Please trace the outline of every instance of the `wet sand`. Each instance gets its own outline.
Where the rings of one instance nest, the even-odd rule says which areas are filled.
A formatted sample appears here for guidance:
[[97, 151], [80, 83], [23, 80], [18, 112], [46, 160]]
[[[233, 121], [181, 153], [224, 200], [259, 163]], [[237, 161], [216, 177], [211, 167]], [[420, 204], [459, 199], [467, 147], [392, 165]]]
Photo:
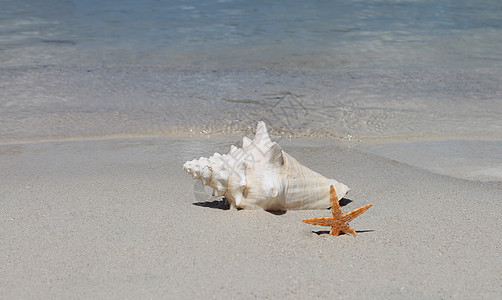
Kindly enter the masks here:
[[301, 219], [329, 215], [329, 210], [297, 211], [275, 214], [261, 210], [241, 211], [229, 209], [205, 192], [181, 167], [186, 160], [226, 151], [235, 139], [212, 140], [155, 138], [121, 139], [0, 145], [1, 196], [0, 298], [115, 298], [119, 299], [200, 297], [223, 298], [380, 298], [499, 298], [502, 294], [502, 246], [501, 198], [502, 182], [476, 182], [440, 175], [332, 142], [279, 142], [286, 151], [313, 170], [347, 184], [352, 190], [347, 196], [350, 202], [341, 209], [345, 212], [370, 203], [375, 205], [350, 224], [360, 236], [328, 236], [327, 229], [302, 223]]

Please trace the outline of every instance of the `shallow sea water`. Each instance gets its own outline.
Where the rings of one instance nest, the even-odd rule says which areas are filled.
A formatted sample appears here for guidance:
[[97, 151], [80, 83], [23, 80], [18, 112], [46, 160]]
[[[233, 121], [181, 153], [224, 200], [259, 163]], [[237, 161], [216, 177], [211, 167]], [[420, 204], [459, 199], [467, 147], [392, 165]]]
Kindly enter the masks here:
[[474, 68], [501, 66], [501, 35], [502, 5], [499, 1], [300, 1], [257, 1], [231, 0], [209, 1], [127, 1], [111, 0], [106, 2], [94, 0], [42, 1], [22, 0], [18, 1], [2, 1], [0, 15], [1, 66], [69, 64], [128, 65], [152, 65], [192, 67], [255, 66], [278, 68], [318, 68], [331, 70], [343, 67], [369, 66], [373, 68], [406, 67], [459, 67]]
[[[498, 1], [220, 1], [38, 1], [0, 1], [0, 142], [7, 143], [120, 136], [202, 136], [250, 134], [258, 119], [266, 120], [277, 138], [302, 138], [318, 140], [339, 140], [378, 154], [427, 168], [432, 157], [418, 154], [434, 154], [435, 171], [464, 178], [485, 180], [489, 168], [501, 169], [500, 159], [502, 134], [502, 4]], [[468, 168], [454, 168], [453, 152], [469, 164], [485, 168], [485, 173]], [[471, 143], [480, 149], [487, 149], [480, 156], [469, 151], [457, 151], [462, 143]], [[377, 146], [393, 142], [404, 143], [402, 147]], [[502, 172], [496, 171], [490, 179], [502, 179]]]

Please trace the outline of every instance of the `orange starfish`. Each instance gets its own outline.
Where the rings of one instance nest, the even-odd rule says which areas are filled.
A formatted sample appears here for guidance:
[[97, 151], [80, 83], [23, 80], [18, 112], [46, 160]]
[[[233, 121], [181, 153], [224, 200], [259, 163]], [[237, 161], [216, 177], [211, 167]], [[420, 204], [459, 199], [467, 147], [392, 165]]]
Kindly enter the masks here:
[[363, 213], [373, 205], [371, 204], [361, 207], [346, 214], [342, 215], [342, 213], [335, 190], [332, 185], [330, 188], [330, 196], [331, 206], [333, 217], [324, 217], [305, 219], [301, 221], [303, 222], [315, 225], [327, 226], [331, 226], [332, 228], [329, 235], [334, 235], [338, 236], [341, 231], [347, 234], [351, 234], [357, 236], [357, 233], [350, 227], [348, 223]]

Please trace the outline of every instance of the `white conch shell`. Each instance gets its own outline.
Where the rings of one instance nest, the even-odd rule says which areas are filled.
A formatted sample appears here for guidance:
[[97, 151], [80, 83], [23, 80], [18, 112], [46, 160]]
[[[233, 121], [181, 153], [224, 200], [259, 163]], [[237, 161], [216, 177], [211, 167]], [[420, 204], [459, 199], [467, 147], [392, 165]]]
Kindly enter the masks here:
[[267, 210], [320, 209], [330, 208], [330, 188], [331, 184], [335, 189], [338, 199], [343, 198], [350, 189], [345, 185], [333, 179], [328, 179], [304, 166], [281, 149], [277, 143], [271, 141], [265, 123], [259, 121], [254, 140], [244, 137], [242, 149], [231, 145], [230, 153], [223, 155], [216, 153], [208, 158], [201, 157], [197, 160], [187, 161], [184, 165], [184, 170], [196, 179], [200, 179], [203, 185], [207, 185], [213, 187], [213, 196], [224, 196], [232, 207], [243, 208], [262, 208]]

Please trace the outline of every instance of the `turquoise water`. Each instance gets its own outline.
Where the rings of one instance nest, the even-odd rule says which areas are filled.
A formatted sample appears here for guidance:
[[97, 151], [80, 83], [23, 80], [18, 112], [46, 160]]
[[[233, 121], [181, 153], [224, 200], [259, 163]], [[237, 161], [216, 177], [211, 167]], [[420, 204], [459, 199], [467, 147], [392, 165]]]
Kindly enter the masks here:
[[502, 2], [498, 1], [248, 1], [241, 0], [217, 1], [49, 1], [1, 1], [0, 20], [0, 66], [81, 64], [188, 66], [218, 67], [247, 66], [332, 69], [342, 67], [370, 67], [380, 68], [412, 66], [425, 67], [500, 67], [502, 59]]
[[[454, 170], [443, 173], [464, 178], [489, 180], [502, 177], [499, 147], [502, 137], [502, 1], [222, 1], [56, 1], [0, 1], [0, 143], [28, 142], [50, 140], [152, 135], [210, 137], [216, 134], [243, 136], [252, 132], [257, 120], [265, 120], [276, 138], [301, 138], [344, 141], [351, 145], [374, 144], [363, 149], [429, 169], [431, 159], [438, 163], [432, 169]], [[442, 163], [454, 154], [477, 168], [453, 168], [452, 163]], [[457, 147], [466, 144], [488, 149], [481, 156], [469, 151], [457, 152]]]

